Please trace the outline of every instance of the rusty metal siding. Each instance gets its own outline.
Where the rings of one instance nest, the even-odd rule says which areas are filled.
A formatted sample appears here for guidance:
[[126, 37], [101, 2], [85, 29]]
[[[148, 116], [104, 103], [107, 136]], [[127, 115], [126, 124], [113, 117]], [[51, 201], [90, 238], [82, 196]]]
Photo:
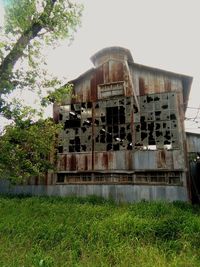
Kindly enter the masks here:
[[94, 170], [97, 171], [112, 170], [116, 167], [114, 159], [115, 153], [111, 152], [94, 152]]
[[144, 95], [154, 93], [160, 93], [173, 91], [182, 93], [183, 91], [182, 81], [181, 78], [172, 76], [166, 74], [158, 73], [154, 71], [141, 69], [142, 68], [138, 68], [132, 64], [130, 66], [132, 70], [133, 79], [134, 83], [134, 87], [137, 94], [138, 95]]
[[109, 62], [110, 61], [106, 62], [102, 65], [103, 67], [104, 81], [104, 83], [110, 83], [109, 70]]
[[124, 80], [124, 69], [123, 62], [120, 62], [112, 60], [112, 62], [110, 59], [109, 64], [109, 82], [113, 82], [122, 81]]
[[64, 154], [59, 156], [58, 163], [58, 171], [94, 171], [124, 170], [128, 171], [133, 170], [160, 170], [158, 169], [167, 170], [185, 170], [184, 155], [178, 150], [171, 151], [163, 150], [157, 151], [131, 151], [101, 152], [94, 152], [94, 170], [92, 168], [92, 154], [88, 153]]
[[80, 102], [89, 102], [91, 99], [91, 93], [92, 95], [90, 84], [91, 76], [86, 76], [86, 78], [85, 79], [81, 79], [81, 81], [77, 82], [73, 88], [74, 100], [73, 102], [75, 103]]
[[123, 151], [109, 152], [105, 151], [107, 152], [94, 152], [95, 156], [95, 160], [94, 169], [96, 171], [101, 171], [110, 170], [117, 171], [121, 170], [128, 171], [133, 170], [132, 159], [132, 152], [130, 151]]
[[59, 154], [58, 156], [57, 165], [57, 169], [59, 172], [66, 171], [91, 171], [92, 169], [92, 157], [91, 153], [80, 153], [73, 154], [75, 153], [72, 153], [68, 154]]

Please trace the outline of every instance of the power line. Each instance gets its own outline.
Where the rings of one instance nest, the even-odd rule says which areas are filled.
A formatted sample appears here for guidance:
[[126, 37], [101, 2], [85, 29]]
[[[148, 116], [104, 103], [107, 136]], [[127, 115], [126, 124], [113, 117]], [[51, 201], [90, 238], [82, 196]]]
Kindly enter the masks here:
[[200, 107], [186, 107], [187, 109], [191, 109], [198, 110], [200, 109]]

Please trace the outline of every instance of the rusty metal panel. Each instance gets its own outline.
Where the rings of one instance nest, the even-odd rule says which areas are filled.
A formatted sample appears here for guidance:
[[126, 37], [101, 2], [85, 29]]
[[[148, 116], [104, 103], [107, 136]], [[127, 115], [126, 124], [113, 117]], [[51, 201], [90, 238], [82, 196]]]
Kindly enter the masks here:
[[139, 90], [140, 96], [142, 96], [146, 94], [145, 82], [143, 77], [139, 77]]
[[110, 82], [109, 75], [109, 61], [103, 64], [103, 71], [104, 79], [104, 83], [109, 83]]
[[96, 85], [104, 83], [104, 79], [103, 66], [98, 67], [95, 71], [96, 79]]
[[109, 152], [108, 155], [108, 169], [113, 170], [117, 169], [116, 162], [116, 153], [114, 152]]
[[165, 91], [171, 91], [171, 80], [168, 78], [167, 77], [164, 81], [164, 87]]
[[95, 152], [94, 155], [94, 170], [108, 170], [108, 164], [109, 166], [108, 157], [108, 153], [106, 152]]
[[114, 171], [121, 170], [132, 170], [132, 158], [131, 151], [118, 151], [114, 152], [95, 152], [94, 155], [94, 171], [98, 171], [99, 170], [103, 171], [108, 170], [116, 170]]
[[182, 82], [181, 78], [169, 75], [168, 73], [163, 73], [145, 69], [141, 68], [136, 68], [136, 67], [132, 65], [132, 71], [134, 86], [136, 93], [142, 96], [143, 95], [154, 93], [170, 92], [171, 91], [182, 92], [183, 88], [182, 86]]
[[107, 170], [112, 170], [116, 169], [116, 164], [115, 153], [113, 152], [94, 152], [94, 170], [98, 170], [102, 171]]
[[85, 79], [81, 79], [78, 83], [75, 84], [74, 88], [73, 93], [75, 97], [74, 101], [73, 101], [74, 103], [79, 102], [87, 102], [91, 100], [91, 90], [90, 86], [91, 84], [90, 79], [91, 81], [91, 76], [86, 76]]
[[167, 167], [166, 164], [166, 151], [162, 150], [158, 151], [157, 152], [157, 156], [156, 154], [157, 158], [157, 164], [158, 168], [165, 169]]
[[131, 150], [127, 151], [126, 149], [125, 154], [125, 160], [124, 158], [125, 162], [125, 169], [128, 170], [133, 170], [134, 169], [133, 162], [132, 157], [133, 159], [133, 154]]
[[161, 169], [165, 169], [172, 170], [174, 169], [173, 158], [173, 153], [172, 151], [164, 150], [159, 150], [161, 151], [157, 151], [157, 156], [156, 154], [157, 160], [157, 167]]
[[103, 84], [104, 82], [104, 77], [103, 68], [102, 66], [96, 69], [94, 74], [91, 79], [90, 85], [91, 95], [91, 101], [96, 101], [98, 97], [98, 95], [97, 88], [98, 84]]
[[66, 155], [65, 171], [91, 171], [92, 169], [92, 154], [90, 153], [78, 153], [74, 154], [66, 154]]
[[65, 171], [66, 169], [66, 155], [64, 154], [58, 154], [57, 166], [57, 170], [60, 171]]
[[123, 62], [116, 61], [110, 60], [109, 63], [109, 82], [113, 82], [122, 81], [124, 80], [124, 71]]
[[87, 154], [83, 153], [84, 154], [76, 154], [76, 170], [79, 171], [91, 171], [92, 169], [92, 158], [91, 154]]

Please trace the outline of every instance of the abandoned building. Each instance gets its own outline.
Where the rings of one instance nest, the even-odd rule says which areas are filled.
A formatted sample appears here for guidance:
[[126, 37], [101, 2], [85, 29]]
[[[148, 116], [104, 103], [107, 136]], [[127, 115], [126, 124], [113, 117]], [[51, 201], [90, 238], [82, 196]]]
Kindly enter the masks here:
[[63, 99], [62, 106], [54, 105], [54, 120], [63, 122], [64, 128], [60, 136], [58, 151], [57, 173], [51, 177], [48, 183], [68, 188], [66, 192], [80, 195], [95, 194], [128, 201], [133, 201], [145, 199], [188, 200], [190, 195], [186, 141], [186, 136], [184, 128], [184, 115], [186, 110], [192, 79], [191, 77], [146, 66], [135, 63], [129, 50], [119, 47], [110, 47], [101, 50], [90, 58], [95, 67], [87, 71], [71, 82], [73, 86], [73, 96], [69, 99]]
[[[23, 192], [35, 194], [60, 195], [75, 195], [79, 196], [96, 195], [121, 201], [133, 202], [143, 200], [162, 200], [173, 201], [178, 200], [187, 201], [191, 200], [191, 185], [189, 173], [189, 164], [187, 154], [186, 134], [184, 128], [184, 120], [191, 86], [192, 78], [188, 76], [146, 66], [135, 63], [129, 50], [121, 47], [110, 47], [101, 50], [92, 56], [91, 60], [94, 66], [74, 80], [70, 82], [73, 86], [72, 96], [64, 99], [61, 105], [54, 104], [53, 115], [55, 122], [63, 122], [64, 128], [60, 134], [57, 157], [57, 172], [48, 174], [45, 185], [31, 185], [24, 187]], [[22, 189], [15, 187], [15, 193]]]

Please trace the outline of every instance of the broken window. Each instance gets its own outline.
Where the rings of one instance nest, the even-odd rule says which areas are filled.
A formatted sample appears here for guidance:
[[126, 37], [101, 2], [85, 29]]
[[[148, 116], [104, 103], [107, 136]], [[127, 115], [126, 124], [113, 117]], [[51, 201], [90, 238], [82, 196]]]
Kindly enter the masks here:
[[94, 131], [94, 151], [115, 151], [128, 149], [132, 149], [132, 143], [131, 120], [131, 105], [132, 101], [130, 97], [122, 98], [112, 99], [100, 101], [95, 103], [94, 118], [95, 118]]
[[133, 174], [133, 173], [98, 173], [57, 173], [57, 183], [73, 184], [78, 183], [84, 183], [89, 184], [93, 183], [98, 184], [113, 184], [118, 183], [125, 184], [123, 183], [134, 184], [162, 184], [177, 185], [181, 185], [182, 183], [182, 172], [177, 171], [167, 172], [158, 172], [152, 171], [154, 172], [141, 172]]
[[181, 183], [182, 173], [180, 172], [139, 172], [141, 173], [136, 173], [135, 178], [135, 183], [140, 183], [151, 184], [175, 184], [180, 185]]
[[64, 130], [61, 132], [60, 141], [61, 139], [58, 149], [59, 153], [76, 152], [82, 152], [91, 151], [92, 149], [92, 102], [86, 103], [77, 103], [64, 106], [60, 106], [60, 118], [63, 123]]
[[164, 149], [175, 149], [179, 148], [178, 127], [177, 113], [176, 104], [176, 92], [170, 92], [168, 93], [162, 93], [158, 94], [144, 95], [139, 97], [140, 112], [137, 110], [134, 111], [135, 148], [144, 149], [149, 148]]
[[[60, 119], [63, 123], [64, 129], [60, 135], [60, 142], [58, 148], [58, 153], [77, 152], [86, 152], [94, 150], [97, 151], [113, 151], [139, 149], [149, 150], [162, 149], [179, 149], [178, 122], [176, 104], [176, 92], [170, 92], [168, 93], [163, 93], [139, 96], [138, 100], [139, 104], [139, 109], [135, 103], [133, 97], [122, 97], [106, 99], [93, 103], [89, 102], [85, 103], [74, 103], [60, 107]], [[132, 117], [134, 124], [134, 136], [132, 133]]]

